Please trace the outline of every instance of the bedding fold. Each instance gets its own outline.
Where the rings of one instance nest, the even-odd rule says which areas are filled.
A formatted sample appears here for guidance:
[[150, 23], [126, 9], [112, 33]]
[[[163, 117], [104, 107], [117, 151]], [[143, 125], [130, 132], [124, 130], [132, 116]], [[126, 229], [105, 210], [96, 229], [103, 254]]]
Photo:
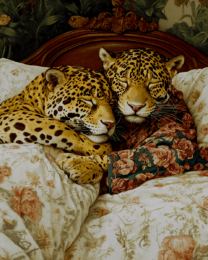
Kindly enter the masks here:
[[99, 191], [99, 184], [95, 185], [78, 185], [74, 183], [58, 168], [53, 159], [49, 154], [45, 154], [41, 146], [33, 144], [26, 145], [8, 144], [4, 144], [0, 146], [0, 237], [1, 241], [8, 241], [7, 246], [4, 247], [4, 243], [0, 243], [0, 257], [11, 256], [11, 259], [22, 256], [22, 259], [45, 259], [64, 259], [65, 250], [70, 246], [78, 234], [83, 223], [88, 214], [89, 208], [94, 202], [98, 195]]

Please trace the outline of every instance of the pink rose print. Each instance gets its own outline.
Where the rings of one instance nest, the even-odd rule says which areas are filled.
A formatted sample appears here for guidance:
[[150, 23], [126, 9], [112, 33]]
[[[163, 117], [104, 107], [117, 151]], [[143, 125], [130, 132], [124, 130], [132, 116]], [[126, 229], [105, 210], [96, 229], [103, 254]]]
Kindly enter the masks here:
[[108, 155], [107, 160], [107, 164], [111, 164], [111, 159]]
[[177, 135], [176, 133], [179, 131], [181, 131], [185, 129], [181, 126], [182, 125], [174, 122], [167, 124], [166, 122], [166, 125], [154, 133], [154, 136], [155, 134], [158, 138], [159, 137], [163, 134], [168, 134], [170, 136], [176, 137]]
[[55, 188], [55, 186], [53, 180], [50, 180], [46, 181], [46, 186], [48, 186], [54, 188]]
[[200, 171], [204, 169], [204, 166], [200, 163], [199, 163], [195, 165], [194, 164], [193, 169], [195, 171]]
[[34, 155], [32, 159], [29, 161], [32, 163], [36, 163], [37, 162], [41, 163], [42, 161], [42, 159], [35, 155]]
[[139, 174], [138, 173], [135, 177], [138, 183], [141, 184], [147, 181], [148, 180], [155, 178], [155, 177], [152, 173], [146, 172], [145, 173]]
[[169, 149], [167, 146], [162, 145], [157, 148], [153, 148], [147, 147], [148, 150], [152, 153], [153, 157], [154, 164], [157, 166], [164, 166], [166, 168], [171, 164], [175, 162], [176, 158], [175, 159], [174, 151]]
[[203, 170], [205, 171], [202, 171], [197, 175], [201, 176], [208, 177], [208, 170]]
[[182, 120], [185, 126], [190, 127], [192, 123], [193, 125], [194, 123], [193, 119], [189, 113], [187, 113], [183, 116]]
[[130, 173], [135, 173], [137, 169], [137, 164], [131, 159], [133, 159], [133, 155], [134, 151], [132, 150], [122, 150], [124, 151], [119, 151], [118, 154], [119, 155], [121, 159], [117, 161], [114, 163], [114, 167], [116, 168], [117, 173], [124, 175], [126, 175]]
[[184, 166], [185, 171], [186, 170], [190, 170], [191, 168], [190, 164], [187, 162], [186, 163]]
[[196, 90], [190, 94], [188, 98], [188, 102], [192, 105], [194, 105], [198, 99], [201, 93], [199, 90]]
[[130, 180], [126, 178], [119, 178], [115, 179], [111, 178], [112, 182], [111, 185], [112, 193], [117, 194], [121, 192], [124, 192], [125, 191], [134, 189], [139, 186], [139, 183], [135, 181], [134, 182], [131, 178]]
[[171, 146], [177, 150], [178, 158], [183, 161], [183, 160], [187, 159], [185, 158], [192, 159], [193, 157], [193, 155], [195, 151], [191, 141], [184, 138], [180, 139], [178, 139], [174, 140], [173, 146]]
[[134, 151], [132, 150], [120, 150], [122, 151], [118, 151], [118, 154], [121, 159], [125, 159], [125, 158], [129, 159], [133, 159], [133, 157]]
[[4, 178], [7, 177], [11, 176], [12, 172], [12, 168], [8, 166], [0, 166], [0, 184], [4, 182]]
[[165, 171], [165, 176], [180, 174], [182, 174], [184, 170], [183, 166], [181, 166], [177, 163], [175, 162], [171, 164], [168, 166], [166, 173]]
[[198, 107], [198, 112], [201, 112], [204, 108], [206, 105], [205, 103], [201, 102]]
[[192, 259], [193, 253], [196, 246], [196, 241], [192, 238], [187, 235], [180, 235], [176, 236], [173, 236], [165, 237], [162, 242], [162, 246], [164, 249], [159, 251], [158, 256], [158, 260], [185, 260]]
[[137, 196], [133, 198], [128, 204], [140, 204], [140, 201], [138, 196]]
[[192, 140], [196, 137], [196, 130], [195, 129], [191, 129], [187, 127], [188, 128], [183, 128], [185, 129], [181, 131], [182, 134], [188, 138]]
[[201, 134], [205, 136], [208, 134], [208, 127], [206, 124], [205, 127], [204, 125], [200, 131]]
[[34, 221], [36, 221], [38, 214], [39, 214], [40, 206], [39, 198], [31, 188], [20, 186], [15, 186], [17, 187], [12, 187], [12, 192], [13, 190], [14, 194], [11, 198], [11, 202], [13, 203], [13, 207], [16, 213], [22, 217], [24, 217], [24, 215], [26, 215], [31, 219]]

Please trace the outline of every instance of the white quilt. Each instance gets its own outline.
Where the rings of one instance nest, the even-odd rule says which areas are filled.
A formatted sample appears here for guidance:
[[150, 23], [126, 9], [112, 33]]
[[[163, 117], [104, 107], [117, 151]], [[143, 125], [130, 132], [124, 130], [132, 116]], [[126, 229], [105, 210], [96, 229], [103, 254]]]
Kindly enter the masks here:
[[48, 260], [55, 259], [60, 260], [64, 259], [64, 252], [72, 243], [78, 234], [81, 226], [88, 214], [89, 208], [94, 202], [98, 195], [99, 189], [99, 184], [94, 186], [90, 185], [78, 185], [72, 182], [56, 164], [53, 159], [49, 154], [45, 154], [41, 146], [32, 144], [27, 145], [3, 144], [0, 147], [0, 259], [27, 259]]

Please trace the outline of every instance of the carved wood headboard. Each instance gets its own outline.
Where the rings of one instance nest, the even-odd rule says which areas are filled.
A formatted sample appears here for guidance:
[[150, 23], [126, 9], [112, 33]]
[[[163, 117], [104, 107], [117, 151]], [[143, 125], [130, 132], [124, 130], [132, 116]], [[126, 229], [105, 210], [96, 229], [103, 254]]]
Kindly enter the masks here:
[[97, 69], [102, 68], [102, 64], [98, 56], [99, 47], [103, 47], [113, 52], [117, 53], [127, 49], [144, 47], [153, 49], [166, 56], [167, 57], [171, 57], [183, 54], [185, 57], [185, 63], [180, 71], [187, 71], [193, 69], [208, 67], [208, 57], [202, 54], [192, 46], [177, 37], [161, 31], [157, 31], [145, 33], [137, 32], [131, 32], [120, 35], [110, 32], [97, 30], [93, 31], [84, 29], [77, 29], [79, 30], [70, 31], [55, 38], [46, 43], [34, 53], [22, 61], [22, 63], [44, 66], [53, 67], [63, 65], [75, 65], [87, 67], [93, 69]]

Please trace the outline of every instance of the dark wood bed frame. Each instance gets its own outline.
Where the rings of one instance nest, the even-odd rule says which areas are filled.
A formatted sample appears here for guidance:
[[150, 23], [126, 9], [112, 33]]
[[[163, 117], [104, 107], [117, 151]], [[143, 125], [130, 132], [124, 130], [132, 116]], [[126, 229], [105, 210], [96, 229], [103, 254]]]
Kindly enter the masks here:
[[98, 55], [99, 48], [103, 47], [115, 53], [132, 48], [142, 48], [142, 47], [154, 49], [167, 57], [171, 57], [183, 54], [185, 57], [185, 63], [180, 71], [182, 72], [194, 69], [203, 68], [208, 66], [208, 57], [202, 54], [192, 46], [177, 37], [161, 31], [156, 31], [147, 33], [135, 32], [130, 32], [120, 35], [110, 32], [95, 30], [77, 29], [63, 34], [49, 41], [27, 58], [21, 61], [21, 62], [26, 64], [53, 67], [64, 65], [74, 65], [86, 67], [93, 69], [98, 69], [103, 67]]

